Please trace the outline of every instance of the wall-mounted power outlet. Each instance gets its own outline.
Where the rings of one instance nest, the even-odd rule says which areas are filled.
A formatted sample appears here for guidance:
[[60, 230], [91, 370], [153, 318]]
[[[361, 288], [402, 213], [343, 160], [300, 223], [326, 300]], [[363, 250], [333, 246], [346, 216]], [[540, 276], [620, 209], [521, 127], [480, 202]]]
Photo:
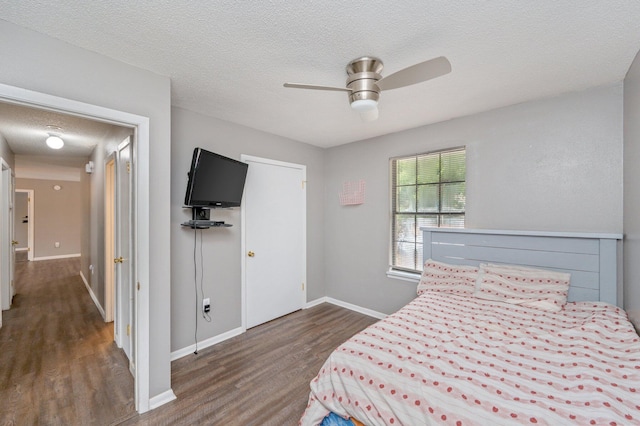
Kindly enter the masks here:
[[55, 242], [54, 245], [55, 248], [59, 248], [60, 246], [60, 242]]
[[210, 300], [209, 298], [205, 298], [204, 300], [203, 298], [203, 312], [208, 313], [210, 312]]

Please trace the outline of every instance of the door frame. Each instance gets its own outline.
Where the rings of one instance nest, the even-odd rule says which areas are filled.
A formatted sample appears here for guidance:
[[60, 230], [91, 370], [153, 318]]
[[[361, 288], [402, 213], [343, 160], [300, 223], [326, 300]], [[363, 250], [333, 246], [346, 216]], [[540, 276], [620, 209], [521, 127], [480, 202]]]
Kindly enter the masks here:
[[[112, 267], [116, 264], [112, 261], [118, 256], [125, 254], [127, 258], [114, 269], [114, 281], [116, 292], [116, 313], [118, 332], [120, 336], [120, 344], [129, 360], [129, 369], [135, 377], [135, 347], [133, 339], [135, 335], [135, 325], [133, 271], [135, 264], [135, 253], [133, 249], [133, 241], [129, 238], [122, 238], [122, 227], [126, 222], [130, 234], [135, 233], [132, 217], [132, 194], [134, 183], [133, 175], [129, 171], [133, 165], [133, 150], [135, 146], [132, 136], [127, 136], [117, 147], [115, 155], [114, 205], [115, 209], [114, 237], [113, 241], [114, 257], [110, 263]], [[129, 159], [125, 171], [121, 162], [123, 149], [129, 152]], [[123, 217], [122, 202], [127, 198], [129, 209], [124, 212], [127, 217]], [[127, 186], [129, 190], [125, 193], [121, 192], [123, 178], [128, 181]], [[128, 287], [124, 286], [123, 274], [127, 274]], [[131, 323], [131, 328], [128, 333], [127, 327]], [[123, 254], [123, 247], [127, 249]]]
[[18, 243], [15, 240], [15, 173], [13, 169], [10, 169], [9, 176], [10, 181], [8, 198], [9, 204], [9, 234], [11, 239], [11, 243], [9, 251], [9, 278], [12, 301], [16, 293], [15, 288], [15, 245]]
[[4, 158], [0, 158], [0, 166], [1, 170], [0, 183], [0, 240], [1, 244], [0, 249], [0, 310], [7, 310], [11, 308], [13, 295], [12, 282], [12, 266], [11, 262], [12, 258], [11, 253], [13, 250], [13, 236], [11, 232], [11, 217], [13, 214], [13, 210], [11, 192], [13, 190], [12, 181], [13, 172], [9, 165]]
[[[247, 306], [246, 297], [247, 293], [246, 270], [247, 257], [245, 254], [247, 249], [246, 244], [246, 228], [245, 224], [246, 216], [246, 207], [244, 203], [241, 203], [241, 293], [241, 327], [243, 331], [247, 331]], [[302, 255], [302, 267], [304, 272], [302, 278], [304, 286], [301, 295], [303, 308], [307, 300], [307, 222], [306, 218], [307, 214], [306, 189], [302, 197], [303, 210], [302, 227], [302, 242], [304, 249]], [[278, 166], [299, 169], [302, 171], [302, 184], [306, 186], [306, 166], [298, 164], [269, 159], [245, 154], [241, 154], [240, 160], [244, 162], [256, 162], [274, 166]]]
[[48, 109], [60, 112], [110, 123], [134, 129], [134, 147], [133, 158], [136, 176], [133, 192], [133, 204], [135, 233], [133, 246], [136, 254], [136, 262], [134, 282], [143, 283], [136, 292], [135, 314], [136, 342], [136, 373], [134, 377], [134, 397], [135, 407], [138, 412], [143, 413], [150, 410], [150, 314], [149, 297], [150, 249], [149, 244], [150, 230], [148, 226], [138, 226], [138, 224], [149, 224], [150, 216], [149, 200], [150, 196], [149, 173], [150, 165], [150, 121], [147, 117], [34, 91], [0, 83], [0, 100], [10, 103]]
[[110, 153], [105, 160], [104, 169], [104, 192], [105, 196], [104, 205], [105, 210], [104, 215], [105, 220], [104, 227], [104, 240], [105, 244], [104, 253], [105, 299], [105, 322], [114, 322], [114, 340], [119, 348], [121, 346], [118, 325], [118, 321], [115, 314], [115, 277], [113, 265], [113, 261], [115, 253], [115, 158], [115, 153]]
[[32, 261], [34, 256], [34, 204], [34, 190], [30, 189], [20, 189], [16, 188], [14, 192], [27, 193], [28, 217], [28, 230], [27, 253], [27, 257], [29, 261]]

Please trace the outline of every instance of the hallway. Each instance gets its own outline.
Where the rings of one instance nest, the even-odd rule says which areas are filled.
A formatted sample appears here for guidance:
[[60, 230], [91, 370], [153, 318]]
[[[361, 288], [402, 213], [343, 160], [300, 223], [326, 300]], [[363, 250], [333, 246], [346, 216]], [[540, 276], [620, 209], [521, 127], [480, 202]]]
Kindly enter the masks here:
[[113, 323], [105, 323], [90, 297], [79, 274], [80, 257], [60, 260], [20, 261], [16, 263], [16, 295], [11, 309], [3, 312], [3, 326], [0, 330], [0, 424], [112, 424], [135, 413], [133, 398], [133, 378], [128, 369], [128, 362], [123, 352], [113, 342]]

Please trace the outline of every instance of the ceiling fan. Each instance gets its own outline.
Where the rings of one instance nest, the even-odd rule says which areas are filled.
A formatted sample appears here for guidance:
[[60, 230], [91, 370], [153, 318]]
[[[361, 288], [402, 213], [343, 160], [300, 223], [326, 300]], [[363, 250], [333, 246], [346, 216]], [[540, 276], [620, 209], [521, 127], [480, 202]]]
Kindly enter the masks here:
[[359, 112], [364, 121], [372, 121], [378, 118], [378, 111], [377, 107], [380, 91], [399, 88], [423, 82], [446, 74], [451, 71], [451, 63], [444, 57], [438, 57], [408, 67], [384, 77], [380, 74], [383, 68], [383, 63], [379, 58], [364, 56], [351, 61], [346, 68], [347, 76], [346, 87], [338, 87], [296, 83], [285, 83], [283, 87], [292, 88], [333, 91], [343, 91], [348, 92], [350, 105], [355, 111]]

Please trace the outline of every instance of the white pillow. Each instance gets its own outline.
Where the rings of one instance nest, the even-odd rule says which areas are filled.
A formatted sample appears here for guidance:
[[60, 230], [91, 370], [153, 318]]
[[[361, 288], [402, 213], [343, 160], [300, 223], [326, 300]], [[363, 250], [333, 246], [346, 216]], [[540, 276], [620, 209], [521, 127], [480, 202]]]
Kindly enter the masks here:
[[559, 311], [566, 304], [571, 274], [559, 272], [513, 265], [481, 264], [474, 294], [478, 298], [498, 301], [530, 307], [548, 311]]
[[428, 259], [425, 263], [421, 278], [417, 288], [418, 296], [426, 291], [431, 291], [458, 294], [473, 295], [476, 284], [478, 272], [478, 268], [473, 266], [463, 265], [452, 265]]

